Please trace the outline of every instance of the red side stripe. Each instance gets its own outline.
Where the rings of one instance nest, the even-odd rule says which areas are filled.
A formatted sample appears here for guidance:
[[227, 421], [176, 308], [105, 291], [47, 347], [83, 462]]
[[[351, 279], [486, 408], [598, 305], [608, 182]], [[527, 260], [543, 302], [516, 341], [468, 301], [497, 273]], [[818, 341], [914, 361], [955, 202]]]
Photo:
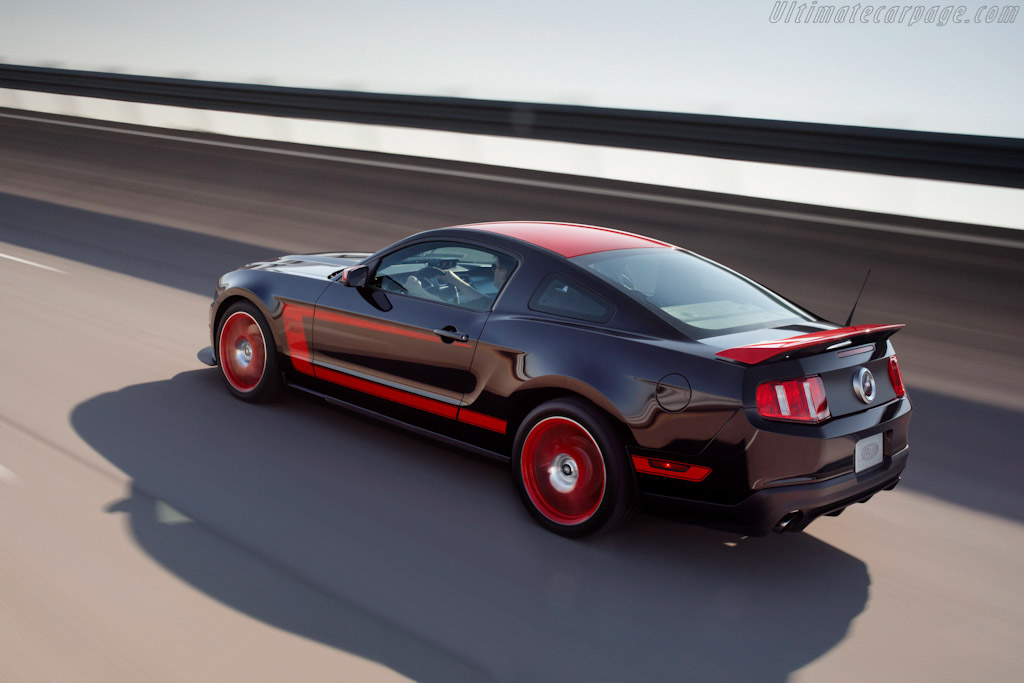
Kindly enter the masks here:
[[711, 472], [711, 468], [703, 466], [681, 463], [636, 455], [632, 455], [633, 464], [638, 473], [655, 475], [695, 482], [703, 481]]
[[[456, 406], [323, 367], [313, 367], [305, 326], [312, 323], [314, 312], [313, 307], [285, 302], [282, 313], [286, 339], [292, 364], [298, 371], [338, 385], [468, 424], [504, 434], [507, 428], [507, 422], [472, 410], [461, 410]], [[319, 315], [325, 320], [442, 343], [439, 337], [335, 313], [330, 312]], [[460, 346], [471, 346], [467, 344], [456, 343]]]
[[[317, 320], [358, 327], [365, 329], [417, 339], [424, 341], [439, 343], [446, 343], [439, 336], [432, 334], [404, 328], [394, 324], [383, 323], [330, 311], [321, 310], [317, 314]], [[469, 348], [471, 344], [460, 342], [454, 342], [454, 345]]]
[[507, 422], [484, 414], [462, 408], [458, 414], [458, 421], [499, 433], [504, 434], [507, 429]]
[[407, 329], [393, 325], [355, 317], [330, 311], [321, 310], [317, 316], [318, 320], [346, 325], [428, 341], [442, 343], [441, 338], [435, 335]]
[[311, 376], [315, 376], [306, 334], [306, 323], [312, 324], [314, 312], [312, 307], [297, 304], [285, 303], [283, 307], [282, 315], [287, 346], [293, 367], [298, 371]]

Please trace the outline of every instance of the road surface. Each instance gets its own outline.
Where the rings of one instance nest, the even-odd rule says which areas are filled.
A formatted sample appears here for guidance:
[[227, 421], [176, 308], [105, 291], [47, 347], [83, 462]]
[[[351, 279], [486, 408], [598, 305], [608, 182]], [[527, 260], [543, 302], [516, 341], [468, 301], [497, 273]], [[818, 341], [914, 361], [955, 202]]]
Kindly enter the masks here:
[[[0, 387], [0, 680], [9, 681], [624, 681], [1019, 681], [1024, 675], [1024, 512], [1020, 437], [1024, 415], [1024, 237], [1010, 232], [862, 215], [515, 171], [259, 143], [265, 150], [238, 148], [239, 141], [194, 134], [206, 144], [11, 118], [0, 114], [0, 314], [4, 319]], [[845, 320], [868, 266], [874, 268], [854, 322], [908, 323], [894, 339], [914, 406], [911, 462], [900, 487], [794, 535], [748, 538], [647, 517], [593, 540], [571, 541], [545, 532], [529, 519], [504, 468], [292, 394], [273, 406], [251, 406], [232, 399], [194, 353], [208, 343], [207, 310], [217, 276], [237, 265], [280, 253], [376, 249], [415, 231], [457, 223], [503, 219], [570, 220], [630, 230], [686, 246], [744, 272], [831, 320]]]

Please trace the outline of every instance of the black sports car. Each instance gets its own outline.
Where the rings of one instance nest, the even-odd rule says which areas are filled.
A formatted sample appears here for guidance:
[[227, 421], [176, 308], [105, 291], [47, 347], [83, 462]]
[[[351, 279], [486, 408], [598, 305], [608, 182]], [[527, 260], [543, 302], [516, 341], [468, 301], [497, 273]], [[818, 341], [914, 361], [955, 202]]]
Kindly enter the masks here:
[[694, 253], [654, 239], [599, 227], [541, 222], [505, 222], [444, 228], [414, 235], [373, 254], [335, 253], [287, 256], [246, 266], [221, 277], [209, 316], [213, 346], [200, 352], [203, 361], [218, 366], [229, 392], [246, 401], [268, 400], [285, 384], [464, 449], [511, 461], [514, 480], [527, 508], [542, 526], [566, 536], [582, 536], [623, 520], [637, 504], [699, 523], [753, 535], [801, 529], [822, 514], [834, 515], [896, 485], [907, 462], [910, 406], [889, 337], [903, 325], [840, 326], [822, 319], [731, 270]]

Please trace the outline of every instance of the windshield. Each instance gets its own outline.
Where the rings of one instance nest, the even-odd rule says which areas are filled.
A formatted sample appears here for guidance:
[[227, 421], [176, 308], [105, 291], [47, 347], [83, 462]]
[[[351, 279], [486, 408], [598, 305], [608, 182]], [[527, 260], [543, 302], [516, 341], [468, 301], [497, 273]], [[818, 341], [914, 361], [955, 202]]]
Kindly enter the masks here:
[[655, 248], [606, 251], [573, 258], [573, 262], [588, 269], [648, 307], [658, 312], [691, 338], [698, 339], [706, 337], [817, 320], [816, 316], [719, 264], [692, 253], [674, 249]]

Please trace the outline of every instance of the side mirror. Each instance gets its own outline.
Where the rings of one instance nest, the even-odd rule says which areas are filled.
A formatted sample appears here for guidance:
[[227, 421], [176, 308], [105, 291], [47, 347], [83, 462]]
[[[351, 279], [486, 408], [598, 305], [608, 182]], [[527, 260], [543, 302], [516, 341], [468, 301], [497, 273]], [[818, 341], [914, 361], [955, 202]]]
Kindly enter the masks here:
[[347, 268], [341, 272], [341, 282], [346, 286], [360, 288], [365, 286], [369, 272], [369, 267], [366, 265], [358, 265]]

